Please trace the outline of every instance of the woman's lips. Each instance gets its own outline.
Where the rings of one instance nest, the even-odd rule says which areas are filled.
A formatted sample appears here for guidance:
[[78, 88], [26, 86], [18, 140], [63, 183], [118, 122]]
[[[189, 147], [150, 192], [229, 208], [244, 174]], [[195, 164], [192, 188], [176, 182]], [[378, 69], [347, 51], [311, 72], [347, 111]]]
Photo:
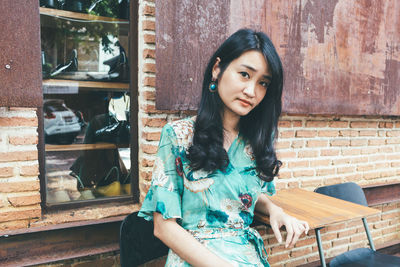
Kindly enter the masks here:
[[251, 103], [250, 102], [243, 99], [239, 99], [239, 100], [241, 104], [241, 105], [246, 107], [251, 105]]

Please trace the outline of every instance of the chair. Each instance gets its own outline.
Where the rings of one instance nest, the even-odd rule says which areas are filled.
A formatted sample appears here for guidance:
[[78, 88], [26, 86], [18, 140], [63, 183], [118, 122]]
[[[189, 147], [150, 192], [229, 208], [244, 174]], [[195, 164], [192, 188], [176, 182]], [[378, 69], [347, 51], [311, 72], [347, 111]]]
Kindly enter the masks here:
[[[387, 255], [377, 252], [374, 246], [366, 219], [362, 218], [367, 237], [369, 242], [370, 248], [359, 248], [340, 254], [330, 261], [329, 266], [334, 267], [342, 266], [345, 267], [370, 267], [368, 266], [375, 267], [396, 267], [400, 266], [400, 257], [389, 255]], [[364, 193], [360, 186], [349, 181], [348, 183], [338, 184], [316, 188], [315, 192], [351, 202], [362, 205], [368, 206]], [[316, 229], [317, 240], [322, 266], [326, 266], [324, 258], [320, 233], [319, 231], [321, 228]]]
[[162, 243], [159, 239], [154, 236], [153, 231], [153, 222], [149, 221], [137, 216], [138, 211], [127, 216], [123, 221], [120, 228], [120, 258], [122, 267], [127, 267], [138, 266], [154, 259], [167, 255], [168, 251], [168, 247]]

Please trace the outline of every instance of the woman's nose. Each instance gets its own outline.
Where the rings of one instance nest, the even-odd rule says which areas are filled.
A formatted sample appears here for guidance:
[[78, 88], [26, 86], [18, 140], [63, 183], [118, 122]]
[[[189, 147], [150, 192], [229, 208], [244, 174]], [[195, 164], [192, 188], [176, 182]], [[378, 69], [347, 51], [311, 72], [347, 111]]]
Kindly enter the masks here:
[[253, 83], [248, 83], [245, 88], [244, 87], [243, 93], [250, 97], [254, 97], [255, 95], [255, 84]]

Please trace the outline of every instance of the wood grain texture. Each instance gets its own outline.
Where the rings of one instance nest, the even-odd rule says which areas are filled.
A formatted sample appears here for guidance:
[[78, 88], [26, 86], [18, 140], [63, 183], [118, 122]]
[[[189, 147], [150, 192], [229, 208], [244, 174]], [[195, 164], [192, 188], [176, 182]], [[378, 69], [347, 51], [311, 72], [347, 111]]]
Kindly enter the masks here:
[[[270, 198], [273, 202], [284, 210], [288, 214], [301, 220], [307, 221], [311, 229], [323, 227], [332, 224], [345, 221], [374, 215], [380, 213], [381, 211], [328, 196], [296, 188], [297, 189], [291, 189], [281, 190], [275, 195]], [[269, 224], [269, 217], [256, 212], [255, 219], [265, 223]]]

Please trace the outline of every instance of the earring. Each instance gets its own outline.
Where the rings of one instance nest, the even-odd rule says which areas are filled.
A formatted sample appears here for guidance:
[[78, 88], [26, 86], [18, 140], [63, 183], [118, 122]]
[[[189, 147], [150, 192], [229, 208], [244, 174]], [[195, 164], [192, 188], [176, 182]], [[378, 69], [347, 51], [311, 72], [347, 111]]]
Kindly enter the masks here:
[[213, 93], [216, 92], [217, 88], [217, 84], [216, 81], [211, 81], [209, 87], [209, 91]]

